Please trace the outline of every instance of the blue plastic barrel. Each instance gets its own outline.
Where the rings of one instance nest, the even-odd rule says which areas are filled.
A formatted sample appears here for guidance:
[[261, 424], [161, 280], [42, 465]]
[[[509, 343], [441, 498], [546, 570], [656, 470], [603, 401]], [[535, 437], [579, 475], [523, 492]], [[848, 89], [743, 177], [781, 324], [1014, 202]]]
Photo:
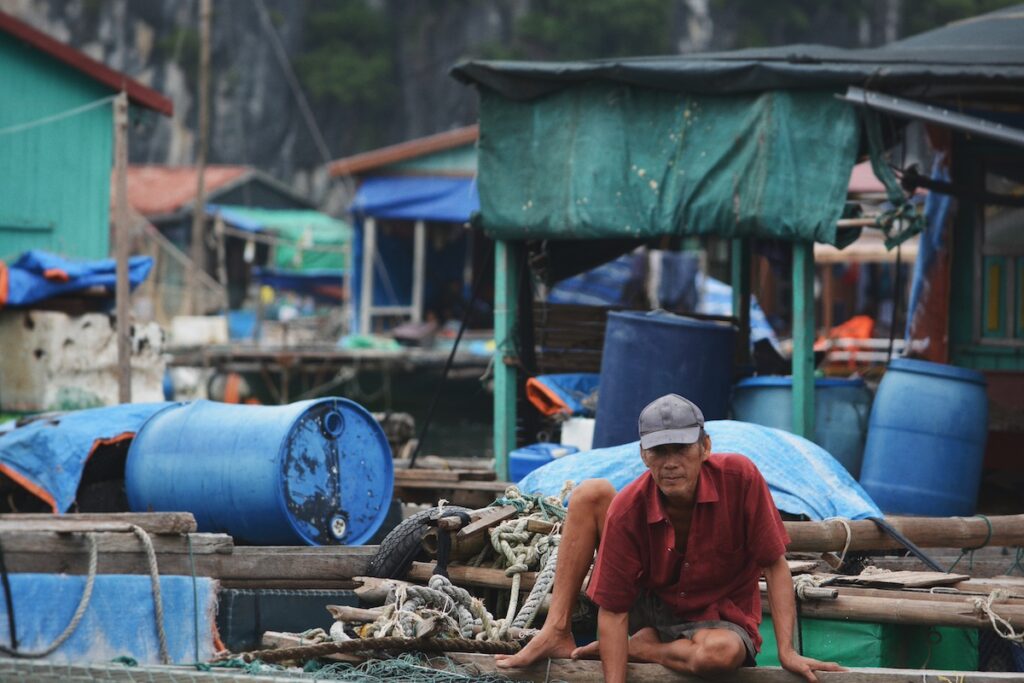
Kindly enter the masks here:
[[608, 315], [602, 358], [593, 447], [600, 448], [624, 444], [638, 439], [637, 423], [640, 412], [646, 404], [664, 394], [675, 393], [687, 398], [699, 406], [707, 420], [724, 419], [727, 415], [735, 348], [735, 329], [729, 324], [688, 318], [660, 311], [650, 312], [613, 312]]
[[538, 443], [518, 448], [509, 453], [509, 475], [510, 481], [517, 482], [534, 470], [552, 461], [556, 458], [575, 453], [579, 450], [576, 446], [551, 443]]
[[877, 392], [871, 413], [860, 483], [883, 511], [890, 513], [936, 516], [958, 516], [974, 514], [982, 470], [988, 413], [984, 375], [969, 369], [917, 360], [898, 359], [891, 362]]
[[[815, 383], [815, 431], [813, 441], [830, 453], [856, 478], [860, 472], [872, 401], [872, 395], [861, 378], [816, 378]], [[776, 428], [791, 432], [793, 427], [792, 376], [765, 376], [740, 380], [733, 389], [732, 412], [734, 419]]]
[[194, 514], [200, 531], [227, 533], [245, 543], [268, 545], [360, 545], [370, 539], [387, 516], [394, 485], [392, 455], [383, 431], [371, 414], [355, 402], [343, 398], [327, 398], [277, 406], [232, 405], [207, 401], [172, 405], [154, 414], [137, 433], [127, 455], [126, 488], [131, 511], [188, 511]]

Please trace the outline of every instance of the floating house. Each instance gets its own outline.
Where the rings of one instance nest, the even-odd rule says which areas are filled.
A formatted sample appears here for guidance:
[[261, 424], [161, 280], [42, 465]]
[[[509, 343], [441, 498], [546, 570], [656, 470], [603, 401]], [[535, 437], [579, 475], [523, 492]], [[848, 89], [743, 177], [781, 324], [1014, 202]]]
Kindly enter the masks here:
[[473, 125], [336, 160], [329, 168], [332, 177], [353, 177], [358, 185], [350, 209], [355, 227], [352, 282], [353, 300], [351, 331], [369, 333], [381, 325], [422, 321], [430, 315], [443, 319], [453, 317], [455, 303], [468, 297], [474, 273], [486, 267], [489, 242], [467, 224], [471, 215], [479, 207], [475, 187], [477, 126]]
[[126, 91], [132, 116], [171, 115], [173, 103], [160, 93], [27, 25], [10, 15], [0, 11], [0, 80], [4, 83], [0, 113], [0, 182], [5, 198], [0, 209], [0, 258], [10, 258], [30, 249], [41, 249], [80, 259], [103, 259], [111, 254], [110, 219], [111, 174], [114, 144], [113, 101], [115, 94]]

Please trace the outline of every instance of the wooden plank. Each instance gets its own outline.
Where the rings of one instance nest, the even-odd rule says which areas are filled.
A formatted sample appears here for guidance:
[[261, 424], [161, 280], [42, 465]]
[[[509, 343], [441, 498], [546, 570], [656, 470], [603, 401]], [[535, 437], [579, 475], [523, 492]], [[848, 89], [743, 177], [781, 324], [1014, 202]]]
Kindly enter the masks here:
[[[490, 588], [511, 589], [512, 579], [505, 575], [504, 570], [481, 567], [476, 567], [456, 565], [448, 565], [448, 571], [449, 577], [454, 584], [465, 587], [472, 586]], [[411, 569], [406, 578], [411, 581], [426, 583], [433, 573], [434, 564], [425, 562], [414, 562]], [[536, 580], [537, 572], [527, 572], [522, 575], [520, 590], [528, 590], [532, 588]]]
[[349, 579], [297, 579], [281, 578], [279, 579], [219, 579], [219, 584], [222, 588], [254, 590], [260, 589], [301, 590], [356, 590], [360, 584], [356, 581]]
[[[499, 674], [515, 680], [524, 680], [542, 683], [552, 680], [579, 681], [596, 681], [604, 678], [600, 660], [549, 659], [538, 662], [529, 667], [509, 669], [498, 668], [494, 657], [490, 655], [466, 653], [446, 653], [447, 658], [479, 675]], [[816, 674], [822, 683], [920, 683], [952, 676], [960, 683], [1019, 683], [1024, 681], [1024, 674], [996, 672], [948, 672], [936, 670], [912, 670], [869, 668], [852, 668], [842, 672], [820, 672]], [[642, 683], [706, 683], [708, 679], [675, 672], [659, 664], [629, 663], [626, 680]], [[716, 676], [715, 681], [719, 683], [794, 683], [800, 679], [778, 667], [759, 666], [739, 669], [733, 672]], [[296, 635], [267, 632], [263, 637], [264, 647], [294, 647], [300, 642]], [[363, 661], [350, 655], [329, 655], [323, 658], [339, 661]]]
[[[0, 537], [5, 553], [34, 553], [39, 554], [87, 552], [88, 546], [84, 532], [20, 531], [4, 531]], [[144, 547], [138, 537], [129, 532], [95, 532], [98, 551], [101, 555], [122, 553], [135, 554], [144, 552]], [[214, 553], [231, 554], [234, 547], [232, 538], [225, 534], [190, 534], [192, 555], [201, 555]], [[184, 536], [154, 535], [150, 537], [157, 554], [189, 554], [188, 538]]]
[[836, 575], [831, 583], [842, 585], [858, 584], [872, 586], [885, 586], [899, 588], [928, 588], [936, 586], [950, 586], [969, 579], [969, 575], [934, 572], [905, 571], [877, 571], [865, 572], [856, 576]]
[[485, 509], [476, 520], [459, 530], [455, 537], [458, 542], [466, 542], [472, 538], [480, 536], [486, 536], [489, 529], [495, 525], [517, 516], [519, 512], [515, 506], [508, 505]]
[[[194, 533], [198, 530], [194, 516], [188, 512], [161, 512], [159, 513], [72, 513], [64, 515], [56, 515], [48, 513], [10, 513], [0, 514], [0, 528], [5, 528], [10, 524], [25, 524], [25, 529], [38, 528], [38, 524], [51, 523], [62, 525], [117, 524], [139, 526], [151, 534], [171, 534]], [[59, 531], [62, 527], [52, 527]]]
[[459, 474], [451, 470], [404, 469], [394, 469], [395, 485], [399, 485], [412, 482], [424, 482], [434, 484], [442, 482], [455, 482], [460, 479]]
[[448, 490], [455, 491], [477, 491], [500, 494], [504, 493], [507, 487], [513, 484], [507, 481], [447, 481], [437, 482], [418, 480], [407, 480], [401, 481], [395, 480], [395, 489], [422, 489], [442, 491]]
[[[377, 546], [345, 547], [240, 546], [230, 554], [212, 553], [194, 555], [196, 574], [226, 580], [250, 581], [254, 584], [263, 581], [328, 581], [349, 580], [354, 576], [367, 574], [368, 561], [376, 551]], [[9, 571], [81, 574], [87, 573], [87, 555], [83, 544], [74, 552], [4, 552]], [[99, 573], [149, 573], [148, 564], [144, 553], [138, 552], [100, 553], [98, 567]], [[158, 553], [158, 565], [162, 574], [191, 574], [190, 558], [187, 553]]]
[[[974, 581], [980, 578], [996, 577], [1005, 574], [1013, 560], [1012, 557], [997, 559], [975, 559], [968, 567]], [[872, 557], [872, 564], [877, 567], [895, 570], [924, 570], [928, 569], [921, 561], [914, 557], [901, 557], [885, 556], [885, 557]], [[957, 555], [929, 555], [941, 566], [951, 566], [957, 559]], [[962, 563], [968, 562], [966, 559], [962, 559]]]

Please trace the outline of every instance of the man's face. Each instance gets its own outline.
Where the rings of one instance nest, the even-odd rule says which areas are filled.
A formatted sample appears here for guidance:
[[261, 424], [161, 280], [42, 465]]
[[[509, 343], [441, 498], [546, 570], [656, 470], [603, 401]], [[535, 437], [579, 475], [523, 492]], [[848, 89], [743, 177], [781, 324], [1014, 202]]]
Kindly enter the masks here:
[[642, 451], [642, 459], [650, 470], [657, 486], [670, 499], [691, 499], [695, 492], [702, 462], [707, 458], [710, 451], [709, 438], [691, 444], [666, 444]]

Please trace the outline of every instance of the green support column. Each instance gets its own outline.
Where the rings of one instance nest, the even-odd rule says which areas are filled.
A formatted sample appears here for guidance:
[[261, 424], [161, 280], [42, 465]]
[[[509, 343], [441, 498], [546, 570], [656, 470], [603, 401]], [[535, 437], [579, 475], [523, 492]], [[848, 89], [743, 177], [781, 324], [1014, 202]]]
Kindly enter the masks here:
[[731, 241], [731, 274], [732, 296], [732, 315], [738, 320], [739, 326], [736, 355], [736, 363], [741, 366], [750, 363], [750, 311], [751, 289], [751, 254], [750, 241], [745, 238], [736, 238]]
[[793, 402], [793, 433], [809, 439], [813, 439], [815, 422], [814, 407], [814, 376], [813, 347], [815, 335], [814, 296], [814, 269], [813, 242], [795, 242], [793, 246], [793, 341], [792, 364]]
[[517, 344], [514, 336], [516, 332], [518, 272], [518, 244], [497, 240], [495, 246], [494, 334], [497, 348], [494, 366], [494, 446], [495, 468], [498, 479], [508, 480], [508, 454], [515, 448], [517, 372], [517, 366], [506, 361], [515, 359]]

